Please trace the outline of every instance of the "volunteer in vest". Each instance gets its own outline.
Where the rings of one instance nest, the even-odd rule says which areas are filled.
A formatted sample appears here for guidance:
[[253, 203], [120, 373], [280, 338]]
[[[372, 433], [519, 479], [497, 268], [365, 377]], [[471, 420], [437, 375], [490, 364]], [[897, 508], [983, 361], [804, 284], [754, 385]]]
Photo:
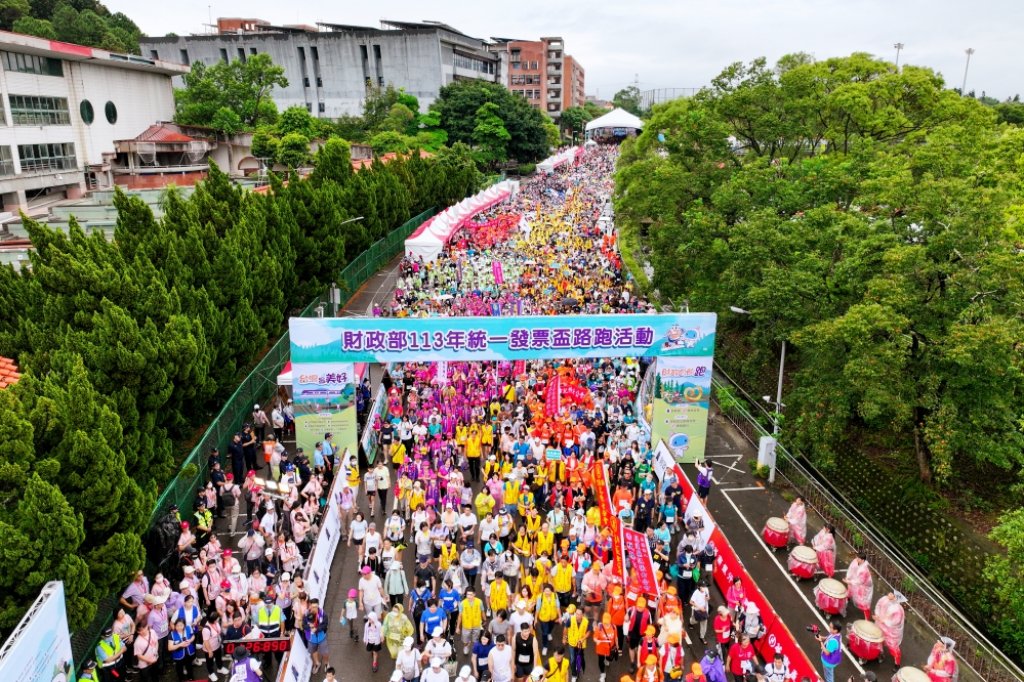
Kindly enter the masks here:
[[546, 682], [569, 682], [570, 672], [570, 664], [564, 647], [559, 646], [555, 650], [553, 656], [549, 658], [548, 667], [546, 674]]
[[463, 654], [468, 655], [471, 648], [479, 639], [483, 622], [483, 613], [484, 609], [483, 602], [475, 595], [475, 591], [471, 588], [466, 591], [466, 597], [460, 602], [456, 624], [455, 633], [461, 632], [461, 637], [463, 644]]
[[841, 622], [833, 619], [830, 624], [829, 633], [826, 635], [818, 633], [817, 638], [821, 648], [821, 659], [824, 682], [834, 682], [835, 669], [840, 664], [842, 659], [841, 636]]
[[262, 670], [260, 662], [250, 656], [246, 646], [240, 645], [234, 648], [230, 682], [262, 682]]
[[644, 660], [644, 665], [638, 670], [635, 678], [636, 682], [662, 682], [661, 666], [659, 665], [657, 655], [653, 654], [648, 654]]
[[606, 612], [602, 617], [601, 623], [594, 628], [594, 639], [600, 673], [600, 682], [606, 682], [606, 675], [607, 669], [615, 658], [618, 651], [618, 642], [616, 630], [610, 613]]
[[691, 670], [685, 677], [685, 682], [708, 682], [708, 678], [704, 675], [702, 667], [700, 663], [692, 663]]
[[82, 673], [78, 678], [79, 682], [101, 682], [101, 678], [95, 662], [89, 659], [83, 666]]
[[515, 678], [520, 682], [524, 682], [534, 669], [542, 661], [536, 638], [532, 633], [531, 626], [527, 623], [522, 623], [514, 638], [514, 643], [513, 647], [515, 655]]
[[115, 634], [112, 627], [107, 627], [103, 632], [100, 642], [96, 646], [95, 653], [98, 664], [98, 677], [105, 682], [112, 682], [119, 679], [124, 673], [124, 656], [126, 648], [119, 635]]
[[542, 654], [546, 656], [548, 652], [548, 647], [553, 643], [553, 633], [555, 625], [561, 620], [562, 614], [558, 598], [555, 594], [550, 584], [545, 584], [542, 592], [536, 603], [536, 620], [539, 626], [539, 635], [541, 640]]
[[182, 620], [176, 620], [170, 634], [168, 644], [168, 651], [173, 662], [178, 682], [187, 682], [192, 679], [191, 670], [195, 657], [195, 634], [192, 628]]
[[585, 658], [584, 654], [589, 634], [589, 621], [581, 610], [577, 609], [575, 605], [570, 605], [566, 610], [566, 621], [563, 628], [563, 643], [568, 647], [571, 677], [572, 682], [576, 682], [585, 670]]
[[680, 680], [683, 674], [685, 663], [685, 651], [681, 643], [682, 639], [678, 633], [673, 633], [668, 636], [666, 643], [659, 650], [660, 666], [666, 680]]
[[[255, 623], [264, 638], [277, 638], [282, 637], [284, 633], [285, 623], [283, 610], [277, 605], [271, 596], [266, 596], [255, 614]], [[269, 669], [272, 659], [280, 662], [284, 652], [266, 652], [263, 657], [263, 664]]]
[[641, 596], [636, 599], [635, 606], [628, 607], [623, 628], [628, 647], [630, 662], [634, 667], [639, 667], [643, 659], [638, 658], [638, 649], [647, 629], [651, 626], [651, 614], [647, 607], [647, 599]]

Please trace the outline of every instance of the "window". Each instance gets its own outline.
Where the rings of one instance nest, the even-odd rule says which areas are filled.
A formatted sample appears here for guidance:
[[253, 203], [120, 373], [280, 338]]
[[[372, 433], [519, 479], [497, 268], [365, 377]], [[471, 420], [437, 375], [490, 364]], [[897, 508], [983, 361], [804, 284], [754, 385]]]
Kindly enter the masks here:
[[318, 109], [319, 113], [325, 113], [326, 109], [325, 102], [319, 102], [318, 105]]
[[54, 143], [50, 144], [40, 144], [18, 145], [18, 154], [21, 161], [21, 172], [48, 171], [60, 171], [77, 170], [78, 166], [73, 143]]
[[0, 177], [13, 176], [14, 174], [14, 168], [13, 159], [10, 146], [0, 146]]
[[95, 116], [93, 106], [89, 100], [83, 100], [80, 104], [80, 115], [84, 123], [88, 125], [92, 124]]
[[5, 70], [15, 72], [62, 77], [63, 73], [61, 60], [47, 57], [4, 51], [2, 55]]
[[116, 124], [118, 116], [116, 107], [112, 101], [108, 101], [105, 106], [105, 116], [107, 120], [111, 125]]
[[243, 47], [237, 48], [238, 59], [244, 63], [246, 60], [246, 54], [244, 46]]
[[319, 58], [318, 49], [315, 45], [310, 47], [311, 55], [312, 59], [315, 61], [319, 61]]
[[310, 86], [310, 79], [307, 77], [303, 77], [303, 84], [305, 88], [311, 87]]
[[252, 47], [249, 48], [250, 54], [250, 55], [254, 55], [258, 54], [257, 49], [258, 48]]
[[492, 62], [462, 54], [456, 52], [454, 55], [454, 66], [459, 68], [476, 71], [482, 73], [493, 73], [494, 66]]
[[306, 58], [305, 50], [303, 47], [299, 46], [297, 49], [299, 56], [300, 61], [305, 62]]
[[539, 68], [538, 62], [536, 61], [532, 61], [531, 64], [531, 69], [535, 70]]
[[60, 98], [20, 95], [11, 94], [10, 99], [10, 108], [14, 125], [70, 125], [70, 119], [67, 98]]
[[150, 50], [150, 58], [154, 60], [159, 60], [158, 50]]
[[181, 49], [179, 52], [180, 58], [180, 62], [186, 66], [190, 65], [190, 61], [187, 49]]
[[322, 78], [318, 76], [317, 78], [316, 76], [316, 85], [319, 89], [323, 87], [323, 82]]
[[521, 62], [517, 61], [512, 61], [511, 64], [511, 68], [517, 70], [521, 69]]
[[226, 48], [220, 48], [219, 50], [220, 56], [222, 61], [226, 63], [229, 61], [228, 57], [228, 53]]
[[310, 102], [306, 102], [305, 105], [308, 113], [312, 111], [312, 106]]

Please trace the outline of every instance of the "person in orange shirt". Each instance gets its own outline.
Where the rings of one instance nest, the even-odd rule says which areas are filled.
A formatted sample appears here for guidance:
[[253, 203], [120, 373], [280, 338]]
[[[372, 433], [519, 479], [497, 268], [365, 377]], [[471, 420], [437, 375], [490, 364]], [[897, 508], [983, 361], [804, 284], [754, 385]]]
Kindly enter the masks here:
[[637, 671], [635, 682], [662, 682], [662, 673], [658, 661], [657, 655], [653, 654], [648, 654], [644, 661], [645, 664]]
[[612, 497], [612, 509], [617, 513], [627, 506], [632, 508], [633, 500], [633, 495], [628, 489], [620, 485], [616, 489]]
[[613, 585], [610, 590], [610, 594], [606, 608], [613, 625], [620, 631], [625, 621], [626, 611], [626, 602], [623, 593], [623, 589], [621, 585]]
[[606, 671], [618, 649], [617, 633], [610, 614], [606, 612], [602, 617], [602, 621], [594, 630], [593, 634], [600, 673], [600, 682], [606, 682]]
[[681, 614], [682, 612], [682, 603], [678, 596], [677, 587], [673, 585], [668, 587], [658, 605], [657, 614], [658, 620], [663, 617], [670, 606], [675, 608], [675, 612]]

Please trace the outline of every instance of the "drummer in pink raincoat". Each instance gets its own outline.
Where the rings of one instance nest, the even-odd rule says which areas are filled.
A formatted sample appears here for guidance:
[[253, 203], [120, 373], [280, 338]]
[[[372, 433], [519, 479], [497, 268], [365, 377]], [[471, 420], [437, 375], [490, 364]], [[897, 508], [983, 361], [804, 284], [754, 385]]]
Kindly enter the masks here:
[[819, 565], [827, 577], [833, 577], [835, 572], [835, 564], [836, 546], [834, 534], [836, 528], [831, 524], [827, 524], [812, 538], [812, 547], [817, 554]]
[[805, 504], [802, 497], [797, 497], [791, 505], [785, 517], [789, 527], [789, 540], [799, 545], [804, 544], [807, 532], [807, 518]]
[[844, 582], [848, 585], [850, 599], [856, 607], [862, 611], [866, 620], [871, 620], [871, 611], [873, 592], [873, 580], [865, 552], [860, 551], [850, 564]]
[[895, 667], [899, 669], [901, 662], [901, 652], [900, 648], [904, 633], [905, 613], [903, 605], [908, 599], [900, 593], [894, 591], [880, 598], [876, 604], [874, 611], [874, 622], [882, 631], [887, 649], [892, 657]]

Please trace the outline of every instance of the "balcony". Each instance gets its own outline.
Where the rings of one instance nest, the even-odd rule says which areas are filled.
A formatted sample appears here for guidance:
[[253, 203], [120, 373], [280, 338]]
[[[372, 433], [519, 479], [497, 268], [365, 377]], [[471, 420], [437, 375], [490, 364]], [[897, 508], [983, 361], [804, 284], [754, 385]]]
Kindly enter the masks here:
[[547, 69], [547, 75], [561, 76], [562, 72], [561, 65], [549, 65]]

